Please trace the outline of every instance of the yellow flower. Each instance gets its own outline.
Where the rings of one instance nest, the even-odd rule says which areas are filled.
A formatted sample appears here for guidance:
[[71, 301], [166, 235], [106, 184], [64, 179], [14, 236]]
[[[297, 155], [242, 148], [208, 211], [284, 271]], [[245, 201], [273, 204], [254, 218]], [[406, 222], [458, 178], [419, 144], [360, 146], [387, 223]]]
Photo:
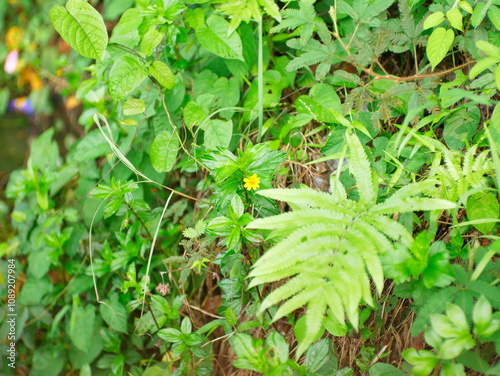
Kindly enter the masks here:
[[260, 186], [260, 178], [255, 174], [254, 174], [248, 178], [244, 178], [243, 180], [245, 184], [244, 183], [244, 188], [245, 188], [250, 191], [250, 190], [254, 189], [255, 190], [259, 188]]

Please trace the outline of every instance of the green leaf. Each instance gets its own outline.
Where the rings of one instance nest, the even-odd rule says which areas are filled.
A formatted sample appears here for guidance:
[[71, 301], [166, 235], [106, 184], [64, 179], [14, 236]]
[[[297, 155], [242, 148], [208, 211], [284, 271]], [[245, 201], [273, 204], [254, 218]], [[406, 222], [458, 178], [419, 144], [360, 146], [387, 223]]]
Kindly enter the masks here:
[[110, 93], [118, 99], [121, 99], [129, 94], [141, 84], [147, 76], [147, 74], [143, 67], [140, 60], [136, 57], [127, 56], [123, 56], [116, 60], [111, 69], [109, 76]]
[[229, 23], [219, 16], [215, 15], [211, 15], [206, 21], [206, 25], [203, 24], [196, 28], [196, 36], [201, 45], [208, 50], [218, 56], [228, 59], [236, 59], [244, 61], [242, 53], [242, 43], [238, 33], [234, 32], [229, 34]]
[[187, 316], [182, 320], [181, 325], [181, 332], [185, 334], [187, 334], [191, 333], [192, 329], [192, 324], [188, 316]]
[[148, 71], [156, 80], [160, 84], [164, 87], [168, 89], [172, 89], [175, 83], [175, 78], [172, 72], [168, 66], [164, 63], [160, 61], [155, 61], [148, 67]]
[[130, 97], [124, 102], [123, 107], [123, 111], [124, 115], [129, 116], [134, 115], [145, 112], [145, 103], [141, 100], [136, 98]]
[[473, 311], [474, 333], [478, 335], [483, 335], [484, 333], [489, 331], [490, 324], [496, 325], [498, 330], [498, 322], [494, 322], [498, 320], [491, 321], [492, 315], [492, 309], [491, 305], [487, 299], [482, 295], [481, 296], [475, 305]]
[[163, 37], [163, 34], [157, 30], [153, 28], [149, 30], [148, 30], [142, 39], [140, 48], [142, 53], [147, 56], [151, 56], [153, 52], [153, 49], [156, 48], [161, 41]]
[[479, 74], [490, 67], [491, 66], [499, 62], [499, 59], [495, 57], [487, 57], [477, 61], [477, 62], [470, 71], [469, 74], [470, 79], [473, 79]]
[[459, 7], [461, 8], [470, 14], [473, 14], [474, 10], [470, 4], [466, 1], [463, 0], [459, 2]]
[[177, 137], [174, 132], [170, 132], [165, 130], [156, 136], [151, 146], [150, 151], [150, 156], [152, 164], [156, 171], [161, 172], [166, 172], [171, 171], [174, 166], [179, 148], [179, 142]]
[[128, 314], [127, 309], [119, 301], [118, 294], [114, 294], [111, 296], [111, 300], [104, 300], [103, 304], [100, 305], [100, 311], [101, 315], [106, 323], [114, 330], [124, 333], [128, 332], [127, 328], [127, 324]]
[[108, 43], [108, 37], [107, 30], [101, 15], [88, 2], [81, 0], [68, 0], [66, 7], [56, 6], [50, 11], [50, 18], [54, 27], [64, 40], [82, 56], [94, 59], [99, 60]]
[[442, 370], [441, 368], [440, 376], [466, 376], [466, 374], [464, 370], [464, 366], [465, 365], [461, 364], [448, 363], [443, 365]]
[[173, 343], [182, 341], [182, 333], [178, 330], [174, 328], [168, 328], [166, 329], [162, 329], [157, 332], [158, 336], [162, 339], [167, 342]]
[[488, 0], [488, 2], [477, 2], [477, 3], [472, 14], [471, 21], [472, 24], [474, 28], [476, 28], [480, 25], [487, 13], [489, 8], [492, 4], [492, 0]]
[[377, 363], [375, 364], [369, 368], [369, 375], [372, 376], [403, 376], [407, 375], [406, 373], [400, 370], [394, 366], [389, 364], [383, 363]]
[[482, 51], [486, 54], [491, 57], [493, 57], [500, 61], [500, 47], [495, 46], [491, 43], [481, 40], [480, 40], [476, 42], [476, 46]]
[[227, 324], [232, 326], [237, 324], [238, 322], [238, 318], [234, 311], [231, 307], [228, 307], [225, 312], [225, 317]]
[[434, 353], [426, 350], [422, 350], [418, 351], [412, 348], [409, 348], [402, 353], [404, 359], [409, 363], [414, 366], [412, 370], [412, 374], [416, 376], [428, 376], [432, 371], [437, 364], [438, 364], [439, 360]]
[[423, 29], [426, 30], [433, 27], [437, 26], [444, 21], [444, 13], [440, 11], [438, 12], [433, 13], [426, 18], [423, 25]]
[[475, 106], [468, 111], [462, 107], [458, 110], [445, 121], [443, 133], [443, 137], [446, 143], [451, 149], [458, 150], [462, 150], [466, 144], [471, 140], [473, 136], [477, 131], [481, 116], [480, 112]]
[[470, 349], [475, 346], [475, 342], [471, 336], [469, 334], [455, 338], [450, 339], [444, 342], [441, 348], [438, 353], [438, 356], [443, 359], [453, 359], [459, 356], [463, 352]]
[[495, 227], [495, 222], [499, 219], [500, 213], [500, 209], [497, 197], [493, 192], [487, 191], [481, 191], [469, 197], [466, 207], [468, 220], [492, 219], [492, 222], [488, 223], [475, 224], [474, 227], [483, 233], [490, 233]]
[[488, 11], [488, 13], [487, 13], [490, 20], [493, 24], [497, 30], [500, 30], [500, 8], [494, 5], [493, 4]]
[[95, 314], [95, 310], [94, 306], [89, 305], [85, 308], [80, 306], [75, 299], [73, 305], [69, 328], [69, 336], [74, 345], [83, 352], [87, 352], [91, 346], [94, 324]]
[[454, 37], [454, 32], [450, 29], [446, 29], [441, 27], [434, 30], [428, 40], [426, 50], [427, 56], [431, 64], [433, 69], [442, 61], [451, 47], [453, 43]]
[[213, 150], [217, 149], [219, 147], [227, 148], [232, 138], [233, 126], [232, 120], [227, 121], [217, 120], [212, 120], [207, 122], [204, 128], [205, 133], [204, 137], [204, 141], [203, 145], [207, 148]]
[[462, 31], [462, 15], [459, 9], [457, 8], [453, 8], [447, 12], [446, 15], [452, 27], [454, 27], [454, 28]]

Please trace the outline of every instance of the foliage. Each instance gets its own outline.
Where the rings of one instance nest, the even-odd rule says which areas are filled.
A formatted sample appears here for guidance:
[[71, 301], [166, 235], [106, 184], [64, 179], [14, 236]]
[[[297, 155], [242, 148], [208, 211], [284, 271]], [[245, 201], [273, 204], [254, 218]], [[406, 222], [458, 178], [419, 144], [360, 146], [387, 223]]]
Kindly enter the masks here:
[[[0, 202], [0, 277], [5, 281], [8, 262], [16, 260], [16, 355], [21, 375], [190, 375], [235, 374], [241, 370], [268, 375], [435, 374], [498, 374], [500, 305], [498, 261], [500, 108], [497, 102], [500, 85], [500, 10], [496, 2], [375, 0], [225, 1], [152, 0], [58, 1], [35, 2], [16, 0], [0, 3], [0, 29], [6, 31], [0, 53], [5, 68], [0, 74], [0, 115], [25, 114], [33, 124], [41, 126], [23, 167], [11, 172]], [[2, 309], [0, 333], [8, 333], [7, 312]], [[424, 343], [418, 346], [408, 340], [423, 333]], [[0, 295], [6, 302], [10, 293], [2, 284]], [[11, 372], [3, 358], [0, 372]]]

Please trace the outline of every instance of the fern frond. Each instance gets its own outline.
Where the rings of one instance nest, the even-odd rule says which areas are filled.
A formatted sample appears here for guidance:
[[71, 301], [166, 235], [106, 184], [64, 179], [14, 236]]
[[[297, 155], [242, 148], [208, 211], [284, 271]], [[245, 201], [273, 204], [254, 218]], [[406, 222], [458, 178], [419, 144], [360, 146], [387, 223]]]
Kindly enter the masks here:
[[349, 165], [349, 169], [356, 179], [358, 191], [362, 202], [369, 204], [373, 204], [376, 202], [377, 194], [377, 189], [374, 188], [372, 177], [372, 171], [368, 159], [358, 138], [354, 135], [352, 131], [348, 130], [346, 133], [346, 139], [350, 149]]
[[348, 224], [348, 220], [344, 214], [324, 209], [310, 209], [308, 210], [300, 210], [300, 211], [284, 213], [279, 215], [258, 219], [250, 223], [247, 227], [255, 229], [266, 229], [270, 230], [275, 229], [288, 229], [290, 232], [305, 225], [314, 224], [322, 221], [326, 223], [330, 222]]
[[394, 200], [390, 198], [383, 203], [375, 205], [369, 210], [371, 214], [391, 214], [418, 211], [441, 210], [456, 209], [456, 204], [446, 200], [422, 197], [408, 197]]
[[368, 223], [369, 223], [377, 229], [382, 232], [387, 236], [395, 241], [401, 242], [405, 247], [410, 247], [413, 240], [412, 236], [401, 223], [395, 221], [385, 216], [379, 215], [377, 216], [369, 216], [363, 219]]
[[273, 199], [283, 201], [294, 204], [301, 209], [312, 208], [323, 208], [339, 212], [345, 214], [350, 215], [352, 211], [332, 201], [331, 195], [325, 192], [321, 192], [310, 188], [296, 189], [281, 189], [268, 189], [259, 191], [259, 194]]
[[[306, 330], [305, 335], [303, 341], [299, 345], [297, 352], [301, 353], [305, 352], [310, 345], [315, 341], [317, 334], [321, 329], [323, 320], [325, 314], [326, 308], [326, 302], [323, 300], [313, 300], [309, 302], [306, 313]], [[325, 295], [323, 291], [321, 291], [321, 295]]]
[[[306, 305], [308, 302], [316, 300], [318, 296], [322, 296], [321, 292], [322, 290], [322, 285], [326, 281], [322, 280], [311, 281], [308, 287], [292, 297], [282, 304], [277, 311], [273, 318], [273, 322], [284, 316], [285, 316]], [[268, 299], [267, 297], [263, 303]]]
[[321, 326], [318, 322], [328, 309], [341, 321], [347, 317], [354, 328], [358, 328], [359, 312], [357, 307], [361, 304], [373, 305], [371, 286], [372, 280], [379, 295], [385, 283], [380, 255], [394, 249], [393, 241], [399, 241], [409, 248], [413, 240], [411, 234], [400, 224], [384, 215], [415, 210], [441, 210], [456, 207], [449, 201], [419, 196], [425, 193], [434, 192], [437, 179], [407, 185], [382, 203], [377, 204], [377, 189], [372, 178], [373, 172], [360, 141], [353, 132], [345, 132], [350, 149], [349, 167], [356, 180], [361, 199], [357, 201], [347, 199], [343, 187], [336, 177], [331, 179], [335, 193], [329, 194], [308, 189], [281, 189], [265, 190], [258, 192], [268, 197], [288, 202], [293, 211], [270, 217], [255, 220], [249, 224], [249, 228], [272, 230], [272, 235], [283, 237], [255, 263], [249, 276], [251, 280], [250, 287], [289, 278], [284, 284], [267, 296], [260, 308], [264, 310], [275, 304], [281, 304], [273, 320], [286, 315], [303, 306], [308, 306], [306, 322], [307, 338], [299, 346], [298, 357], [305, 350], [309, 341], [319, 333]]

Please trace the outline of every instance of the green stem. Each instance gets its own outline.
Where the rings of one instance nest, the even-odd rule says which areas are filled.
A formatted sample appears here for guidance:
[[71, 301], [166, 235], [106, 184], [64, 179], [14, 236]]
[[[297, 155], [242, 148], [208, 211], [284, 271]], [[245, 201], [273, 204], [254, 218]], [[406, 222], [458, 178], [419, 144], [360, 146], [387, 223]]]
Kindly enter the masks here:
[[257, 141], [260, 142], [262, 134], [263, 122], [263, 37], [262, 22], [262, 18], [259, 18], [258, 23], [258, 112], [258, 134]]

